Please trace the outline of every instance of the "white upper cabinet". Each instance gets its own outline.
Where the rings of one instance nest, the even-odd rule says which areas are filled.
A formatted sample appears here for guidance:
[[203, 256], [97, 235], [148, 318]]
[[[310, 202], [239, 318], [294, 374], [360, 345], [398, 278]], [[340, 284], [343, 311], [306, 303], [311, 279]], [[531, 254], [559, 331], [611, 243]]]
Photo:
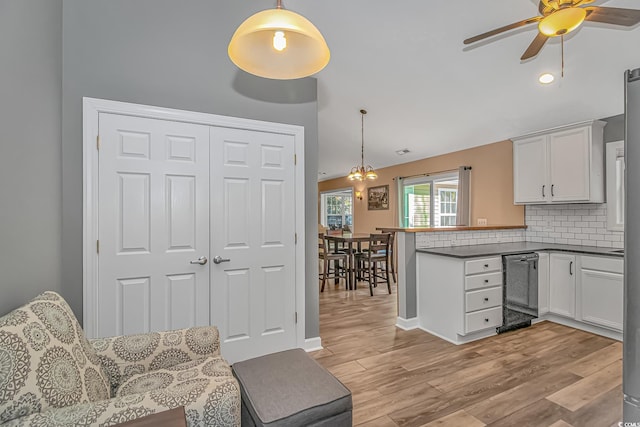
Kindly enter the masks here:
[[514, 204], [573, 203], [604, 203], [604, 158], [603, 129], [606, 123], [602, 121], [590, 121], [553, 129], [513, 139]]

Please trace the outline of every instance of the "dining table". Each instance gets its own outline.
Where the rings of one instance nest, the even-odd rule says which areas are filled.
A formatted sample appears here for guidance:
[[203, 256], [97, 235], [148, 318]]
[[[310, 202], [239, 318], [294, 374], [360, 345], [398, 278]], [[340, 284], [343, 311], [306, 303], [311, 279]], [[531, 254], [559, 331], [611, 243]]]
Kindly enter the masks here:
[[[355, 256], [356, 252], [360, 252], [362, 248], [361, 249], [362, 242], [368, 242], [370, 238], [370, 233], [344, 233], [339, 235], [326, 234], [326, 239], [333, 243], [332, 247], [329, 247], [329, 250], [337, 251], [344, 250], [346, 245], [348, 258], [347, 273], [347, 286], [349, 290], [355, 289], [356, 285], [356, 279]], [[356, 250], [354, 250], [354, 244], [356, 244]]]

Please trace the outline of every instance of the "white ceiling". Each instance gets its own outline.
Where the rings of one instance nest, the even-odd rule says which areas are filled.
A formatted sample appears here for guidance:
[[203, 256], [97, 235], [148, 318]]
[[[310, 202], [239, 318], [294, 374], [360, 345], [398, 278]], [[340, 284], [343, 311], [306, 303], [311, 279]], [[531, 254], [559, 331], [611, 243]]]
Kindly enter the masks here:
[[[360, 108], [366, 108], [369, 113], [365, 119], [365, 163], [379, 168], [503, 140], [530, 132], [585, 120], [607, 117], [623, 113], [623, 72], [627, 69], [640, 67], [640, 27], [625, 28], [588, 22], [565, 39], [565, 78], [560, 80], [561, 51], [559, 39], [550, 40], [537, 57], [522, 63], [519, 58], [536, 35], [537, 27], [533, 24], [471, 47], [462, 45], [464, 39], [538, 14], [535, 0], [469, 0], [447, 1], [419, 0], [284, 0], [284, 6], [307, 17], [321, 30], [330, 48], [332, 56], [329, 65], [318, 74], [319, 180], [343, 176], [360, 160]], [[639, 0], [608, 0], [605, 6], [640, 9]], [[558, 77], [552, 85], [541, 87], [536, 78], [544, 72], [552, 72]], [[394, 151], [405, 148], [411, 150], [410, 154], [399, 156]], [[604, 0], [596, 0], [595, 5], [603, 5]]]

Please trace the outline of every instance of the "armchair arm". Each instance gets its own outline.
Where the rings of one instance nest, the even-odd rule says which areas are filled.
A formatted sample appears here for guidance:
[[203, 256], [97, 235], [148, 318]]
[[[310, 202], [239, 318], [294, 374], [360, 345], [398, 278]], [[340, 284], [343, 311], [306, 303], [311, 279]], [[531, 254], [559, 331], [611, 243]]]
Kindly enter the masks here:
[[49, 427], [92, 426], [111, 426], [152, 414], [185, 405], [187, 425], [191, 427], [209, 425], [232, 427], [240, 427], [240, 390], [237, 381], [232, 377], [221, 377], [208, 380], [195, 380], [166, 389], [128, 395], [90, 403], [85, 403], [59, 408], [52, 408], [12, 420], [2, 426], [45, 426]]
[[219, 355], [219, 332], [215, 326], [203, 326], [184, 329], [115, 337], [94, 339], [89, 340], [110, 380], [112, 397], [120, 384], [133, 375], [164, 368], [178, 364], [207, 357]]

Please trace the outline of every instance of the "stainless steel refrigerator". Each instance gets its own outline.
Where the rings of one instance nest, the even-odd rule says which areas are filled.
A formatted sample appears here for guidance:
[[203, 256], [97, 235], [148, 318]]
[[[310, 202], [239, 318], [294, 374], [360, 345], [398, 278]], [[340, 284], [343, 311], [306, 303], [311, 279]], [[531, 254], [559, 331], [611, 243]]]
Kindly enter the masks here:
[[624, 403], [624, 421], [628, 423], [640, 423], [640, 221], [635, 222], [635, 214], [640, 212], [640, 68], [625, 73], [625, 210], [625, 260], [624, 283], [624, 328], [623, 381]]

